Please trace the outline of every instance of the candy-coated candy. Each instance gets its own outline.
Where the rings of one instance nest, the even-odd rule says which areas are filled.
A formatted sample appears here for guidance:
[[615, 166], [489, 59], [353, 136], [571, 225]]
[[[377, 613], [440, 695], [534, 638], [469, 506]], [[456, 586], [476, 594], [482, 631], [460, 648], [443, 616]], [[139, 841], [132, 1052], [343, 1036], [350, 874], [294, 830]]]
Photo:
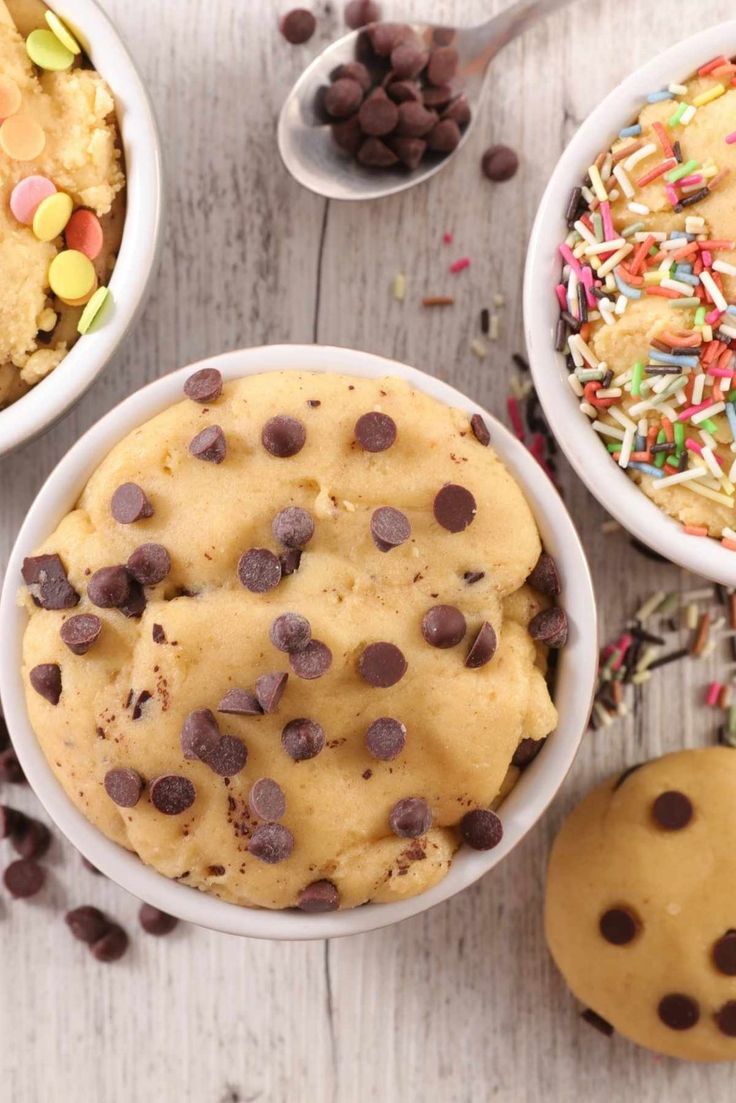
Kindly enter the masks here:
[[45, 14], [46, 21], [51, 30], [67, 50], [76, 55], [81, 54], [81, 47], [70, 31], [54, 12], [48, 10]]
[[44, 199], [38, 207], [33, 218], [33, 232], [38, 239], [45, 242], [52, 241], [61, 234], [68, 223], [73, 210], [73, 202], [70, 196], [63, 192], [55, 192], [54, 194]]
[[110, 295], [109, 289], [104, 286], [98, 288], [92, 296], [86, 306], [82, 314], [77, 327], [80, 334], [86, 334], [97, 319], [103, 307], [107, 301]]
[[0, 119], [5, 119], [17, 113], [20, 108], [22, 99], [21, 93], [19, 88], [15, 81], [10, 77], [4, 74], [0, 74]]
[[10, 198], [10, 207], [15, 218], [24, 225], [31, 225], [35, 214], [42, 201], [55, 194], [56, 188], [52, 181], [46, 177], [38, 175], [31, 175], [18, 182], [13, 189]]
[[65, 250], [57, 255], [50, 264], [48, 277], [51, 290], [63, 300], [72, 301], [83, 299], [95, 287], [96, 275], [92, 262], [80, 252], [75, 250]]
[[29, 57], [39, 68], [52, 71], [62, 71], [68, 69], [74, 62], [74, 53], [67, 48], [51, 30], [38, 29], [31, 32], [26, 41], [26, 49]]
[[78, 209], [72, 214], [67, 226], [65, 235], [67, 247], [82, 252], [91, 260], [95, 260], [101, 251], [103, 244], [103, 231], [99, 220], [92, 210]]
[[16, 161], [32, 161], [39, 157], [45, 147], [46, 141], [45, 131], [33, 118], [20, 112], [8, 118], [0, 126], [0, 146], [7, 156]]

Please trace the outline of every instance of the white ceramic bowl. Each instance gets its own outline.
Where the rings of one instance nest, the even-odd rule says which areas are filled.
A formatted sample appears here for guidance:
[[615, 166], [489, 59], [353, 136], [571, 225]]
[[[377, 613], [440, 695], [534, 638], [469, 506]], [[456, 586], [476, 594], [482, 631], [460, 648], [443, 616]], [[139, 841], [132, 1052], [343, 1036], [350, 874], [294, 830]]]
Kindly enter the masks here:
[[597, 667], [596, 609], [587, 564], [573, 524], [559, 496], [531, 455], [502, 425], [484, 413], [490, 423], [493, 446], [521, 484], [537, 520], [544, 544], [559, 564], [564, 587], [561, 600], [570, 618], [570, 641], [561, 654], [554, 693], [560, 725], [502, 805], [504, 837], [497, 849], [485, 853], [460, 850], [445, 880], [424, 894], [398, 903], [367, 905], [353, 910], [311, 916], [294, 911], [269, 911], [236, 906], [164, 877], [97, 831], [70, 802], [46, 761], [28, 720], [21, 674], [21, 641], [28, 617], [16, 602], [22, 559], [41, 542], [73, 506], [90, 475], [115, 443], [143, 422], [181, 398], [184, 380], [196, 368], [215, 365], [227, 379], [264, 372], [289, 370], [328, 371], [368, 377], [396, 376], [445, 404], [475, 413], [477, 405], [449, 386], [408, 366], [361, 352], [311, 346], [276, 346], [230, 353], [175, 372], [146, 386], [114, 409], [85, 434], [52, 472], [29, 511], [9, 560], [0, 607], [0, 637], [3, 641], [0, 688], [7, 724], [24, 771], [53, 821], [94, 865], [133, 894], [185, 920], [229, 933], [276, 939], [308, 939], [338, 936], [382, 927], [425, 910], [470, 885], [507, 855], [539, 818], [559, 788], [571, 764], [588, 720]]
[[145, 298], [156, 265], [161, 237], [163, 191], [160, 141], [150, 99], [126, 47], [107, 17], [92, 0], [46, 0], [47, 5], [73, 30], [88, 53], [96, 70], [108, 83], [114, 95], [126, 166], [127, 188], [127, 211], [119, 257], [109, 282], [113, 302], [106, 308], [104, 322], [92, 332], [80, 338], [58, 367], [32, 389], [0, 413], [0, 455], [33, 438], [60, 418], [84, 393], [108, 362], [125, 336]]
[[566, 456], [587, 487], [615, 519], [639, 539], [670, 560], [706, 578], [730, 586], [736, 585], [736, 555], [714, 540], [685, 534], [679, 523], [663, 513], [610, 458], [569, 387], [564, 357], [554, 349], [554, 336], [559, 307], [553, 290], [561, 272], [558, 245], [568, 232], [563, 216], [572, 187], [578, 184], [598, 153], [639, 113], [648, 93], [689, 77], [701, 65], [720, 53], [736, 54], [736, 19], [700, 32], [675, 45], [630, 75], [592, 112], [573, 137], [556, 166], [540, 204], [530, 240], [524, 285], [524, 310], [526, 339], [535, 385], [548, 420]]

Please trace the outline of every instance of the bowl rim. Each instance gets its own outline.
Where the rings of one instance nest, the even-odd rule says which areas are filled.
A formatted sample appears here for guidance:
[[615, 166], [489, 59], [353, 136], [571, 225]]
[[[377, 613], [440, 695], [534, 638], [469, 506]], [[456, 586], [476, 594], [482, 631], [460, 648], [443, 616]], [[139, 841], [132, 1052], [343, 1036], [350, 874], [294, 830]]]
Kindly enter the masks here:
[[144, 303], [156, 268], [162, 242], [164, 192], [161, 143], [151, 99], [122, 37], [95, 0], [43, 0], [80, 38], [94, 65], [113, 93], [126, 169], [126, 212], [120, 250], [108, 283], [111, 291], [103, 324], [77, 341], [57, 367], [23, 396], [0, 412], [0, 456], [22, 445], [49, 428], [78, 401], [104, 369], [130, 329]]
[[602, 147], [602, 137], [613, 139], [622, 125], [637, 116], [650, 91], [686, 78], [714, 54], [736, 52], [736, 18], [701, 31], [663, 51], [630, 74], [597, 105], [575, 133], [556, 164], [539, 205], [530, 238], [524, 279], [523, 306], [525, 335], [535, 387], [548, 420], [565, 455], [590, 492], [623, 527], [663, 557], [706, 578], [725, 585], [736, 585], [736, 553], [721, 546], [717, 539], [692, 536], [641, 491], [624, 471], [613, 463], [602, 447], [590, 447], [596, 437], [567, 381], [568, 374], [562, 355], [554, 350], [554, 332], [558, 311], [553, 289], [559, 278], [559, 255], [556, 248], [567, 232], [563, 213], [571, 190]]
[[[506, 428], [474, 402], [444, 382], [408, 366], [367, 353], [332, 347], [286, 345], [229, 352], [174, 371], [132, 394], [89, 429], [52, 471], [30, 508], [11, 552], [0, 602], [0, 638], [4, 639], [6, 661], [0, 665], [0, 690], [7, 723], [24, 772], [53, 822], [86, 858], [129, 892], [184, 920], [227, 933], [274, 939], [317, 939], [370, 931], [423, 912], [460, 891], [496, 865], [522, 838], [546, 809], [568, 772], [588, 723], [597, 670], [596, 605], [585, 555], [573, 523], [559, 495], [530, 453]], [[557, 666], [555, 697], [561, 722], [541, 753], [525, 771], [503, 805], [504, 838], [498, 848], [485, 852], [463, 851], [456, 856], [446, 877], [429, 891], [405, 900], [319, 915], [251, 908], [229, 903], [163, 876], [102, 834], [73, 805], [45, 759], [27, 716], [21, 671], [22, 635], [28, 618], [17, 600], [23, 556], [45, 538], [77, 500], [83, 485], [112, 446], [133, 429], [180, 398], [185, 377], [204, 366], [218, 368], [226, 380], [277, 371], [325, 372], [372, 378], [394, 376], [447, 405], [482, 414], [488, 420], [495, 449], [524, 490], [546, 547], [557, 558], [563, 578], [563, 601], [570, 617], [570, 638]]]

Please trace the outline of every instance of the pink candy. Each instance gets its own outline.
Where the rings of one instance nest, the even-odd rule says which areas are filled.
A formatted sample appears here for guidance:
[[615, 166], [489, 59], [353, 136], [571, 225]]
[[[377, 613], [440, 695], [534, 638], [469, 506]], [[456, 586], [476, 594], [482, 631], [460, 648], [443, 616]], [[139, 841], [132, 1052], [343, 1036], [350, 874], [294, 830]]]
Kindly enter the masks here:
[[15, 218], [24, 225], [31, 225], [37, 209], [43, 200], [56, 193], [56, 187], [47, 177], [32, 175], [18, 182], [12, 190], [10, 198], [10, 208]]

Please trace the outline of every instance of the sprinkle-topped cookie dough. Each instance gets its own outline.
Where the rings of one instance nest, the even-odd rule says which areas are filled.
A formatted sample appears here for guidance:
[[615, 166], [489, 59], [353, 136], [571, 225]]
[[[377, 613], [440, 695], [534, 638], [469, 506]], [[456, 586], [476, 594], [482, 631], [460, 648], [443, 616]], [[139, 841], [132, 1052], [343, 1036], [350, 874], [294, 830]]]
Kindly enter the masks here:
[[572, 190], [565, 214], [570, 233], [559, 248], [564, 267], [556, 291], [560, 309], [555, 346], [569, 358], [570, 384], [598, 437], [616, 461], [662, 509], [681, 522], [690, 534], [718, 537], [726, 547], [736, 550], [736, 357], [736, 208], [734, 204], [736, 63], [722, 56], [705, 63], [687, 83], [653, 90], [636, 123], [622, 129], [616, 141], [589, 166], [585, 182]]

